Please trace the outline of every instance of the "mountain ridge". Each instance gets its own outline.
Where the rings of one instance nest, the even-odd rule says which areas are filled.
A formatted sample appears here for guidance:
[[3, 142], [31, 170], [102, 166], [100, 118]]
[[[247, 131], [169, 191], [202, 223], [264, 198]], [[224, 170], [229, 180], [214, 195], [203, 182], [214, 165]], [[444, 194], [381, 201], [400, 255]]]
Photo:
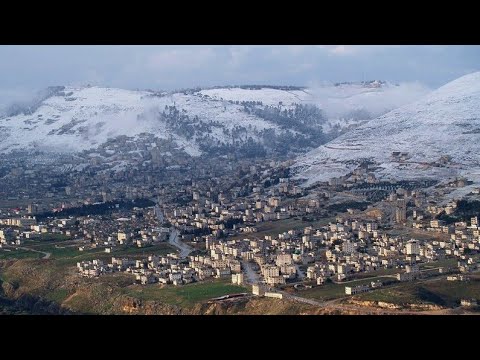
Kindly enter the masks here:
[[[297, 178], [306, 180], [306, 185], [336, 177], [344, 176], [351, 172], [363, 161], [373, 161], [381, 167], [374, 173], [381, 178], [401, 179], [426, 177], [461, 176], [477, 176], [477, 172], [480, 167], [478, 136], [480, 132], [480, 71], [459, 78], [443, 86], [420, 99], [367, 122], [310, 152], [298, 158], [293, 168]], [[404, 160], [394, 158], [403, 156]]]
[[[142, 134], [150, 134], [157, 138], [172, 142], [176, 147], [190, 156], [199, 156], [206, 153], [219, 154], [231, 152], [245, 152], [252, 155], [265, 152], [285, 154], [290, 153], [300, 153], [316, 147], [351, 126], [355, 126], [372, 115], [360, 105], [365, 98], [374, 98], [378, 102], [394, 86], [385, 82], [373, 82], [362, 84], [341, 84], [323, 87], [321, 97], [316, 92], [319, 88], [313, 89], [291, 86], [252, 86], [200, 88], [173, 92], [142, 90], [130, 90], [92, 86], [58, 86], [48, 88], [26, 107], [13, 108], [9, 115], [0, 117], [0, 153], [9, 153], [13, 151], [35, 151], [71, 154], [84, 151], [91, 151], [116, 138], [126, 136], [139, 140]], [[345, 103], [344, 116], [331, 117], [323, 110], [330, 100], [335, 103]]]

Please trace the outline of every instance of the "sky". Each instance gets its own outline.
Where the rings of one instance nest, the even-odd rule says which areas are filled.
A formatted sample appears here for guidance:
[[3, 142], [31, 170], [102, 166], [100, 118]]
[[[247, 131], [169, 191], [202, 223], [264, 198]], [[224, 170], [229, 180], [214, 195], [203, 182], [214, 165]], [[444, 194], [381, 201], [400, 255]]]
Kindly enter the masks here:
[[316, 86], [328, 82], [358, 81], [379, 79], [397, 83], [418, 82], [431, 88], [436, 88], [465, 74], [480, 70], [480, 46], [410, 45], [258, 45], [247, 46], [207, 45], [156, 46], [118, 45], [58, 45], [12, 46], [0, 45], [0, 107], [13, 102], [21, 101], [32, 96], [35, 92], [52, 85], [94, 85], [136, 89], [169, 90], [202, 86], [245, 84], [291, 85]]

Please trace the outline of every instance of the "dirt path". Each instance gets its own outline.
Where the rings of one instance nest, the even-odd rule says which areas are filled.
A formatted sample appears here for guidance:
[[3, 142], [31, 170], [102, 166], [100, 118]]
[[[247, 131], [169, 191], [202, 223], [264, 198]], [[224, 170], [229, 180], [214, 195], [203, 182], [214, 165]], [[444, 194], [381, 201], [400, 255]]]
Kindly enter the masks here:
[[24, 247], [17, 247], [9, 246], [5, 248], [11, 248], [24, 250], [39, 253], [44, 254], [43, 258], [41, 259], [49, 259], [51, 257], [51, 253], [37, 250], [35, 249]]

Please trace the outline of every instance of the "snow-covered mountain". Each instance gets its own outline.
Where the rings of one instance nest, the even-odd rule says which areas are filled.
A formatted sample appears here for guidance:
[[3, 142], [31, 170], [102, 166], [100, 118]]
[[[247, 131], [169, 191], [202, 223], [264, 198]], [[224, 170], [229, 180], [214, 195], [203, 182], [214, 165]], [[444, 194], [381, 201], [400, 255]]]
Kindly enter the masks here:
[[384, 81], [375, 80], [367, 82], [352, 82], [318, 85], [303, 89], [275, 88], [236, 87], [230, 88], [219, 88], [202, 90], [201, 93], [217, 100], [240, 101], [262, 101], [263, 105], [276, 106], [281, 102], [285, 108], [290, 104], [314, 104], [324, 111], [329, 120], [322, 126], [325, 132], [331, 131], [335, 128], [341, 130], [381, 115], [391, 110], [414, 101], [429, 93], [430, 89], [419, 83], [404, 83], [395, 85]]
[[[53, 87], [27, 108], [23, 107], [11, 108], [9, 115], [0, 117], [0, 154], [17, 150], [37, 150], [70, 153], [93, 149], [116, 137], [125, 136], [135, 138], [144, 134], [152, 134], [157, 138], [170, 140], [188, 154], [196, 156], [214, 149], [225, 151], [226, 147], [254, 151], [259, 150], [253, 145], [258, 145], [270, 151], [296, 152], [311, 149], [323, 143], [347, 126], [370, 117], [369, 103], [387, 103], [383, 112], [402, 104], [426, 90], [412, 90], [407, 97], [398, 97], [398, 101], [384, 101], [392, 91], [399, 91], [397, 86], [379, 82], [372, 82], [363, 84], [340, 84], [311, 89], [295, 87], [266, 87], [252, 86], [189, 90], [172, 93], [161, 93], [150, 91], [134, 91], [110, 88], [92, 87]], [[335, 116], [329, 117], [328, 105], [332, 103], [339, 107], [344, 103], [342, 111], [336, 110]]]
[[473, 180], [480, 177], [480, 71], [457, 79], [432, 92], [419, 100], [374, 119], [347, 132], [326, 144], [298, 158], [293, 168], [297, 178], [307, 179], [305, 185], [346, 175], [367, 159], [379, 166], [375, 171], [376, 177], [397, 179], [430, 178], [444, 179], [449, 176], [465, 176]]

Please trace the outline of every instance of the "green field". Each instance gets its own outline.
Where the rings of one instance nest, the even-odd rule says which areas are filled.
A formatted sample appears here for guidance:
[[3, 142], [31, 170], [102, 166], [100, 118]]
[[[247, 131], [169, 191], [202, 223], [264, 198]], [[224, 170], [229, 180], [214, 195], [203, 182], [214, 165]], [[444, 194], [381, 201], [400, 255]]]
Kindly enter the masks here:
[[444, 259], [437, 261], [426, 263], [420, 264], [420, 269], [432, 269], [440, 267], [444, 267], [451, 268], [456, 266], [458, 260], [453, 258], [454, 259]]
[[165, 255], [168, 253], [176, 252], [175, 248], [167, 243], [162, 243], [152, 246], [143, 248], [129, 247], [117, 247], [113, 249], [112, 253], [107, 253], [102, 249], [92, 249], [81, 252], [76, 248], [70, 249], [71, 253], [67, 256], [64, 255], [60, 257], [51, 255], [58, 258], [57, 263], [62, 264], [75, 264], [76, 262], [96, 259], [109, 260], [113, 257], [124, 257], [122, 256], [133, 258], [147, 258], [150, 254]]
[[58, 241], [56, 242], [62, 241], [66, 241], [70, 239], [68, 236], [62, 234], [42, 233], [39, 238], [34, 241], [38, 241], [47, 242]]
[[[378, 277], [376, 278], [364, 279], [350, 282], [342, 283], [334, 284], [336, 283], [327, 283], [323, 285], [317, 286], [310, 289], [300, 291], [296, 293], [296, 295], [307, 298], [315, 299], [316, 300], [325, 301], [349, 296], [345, 294], [345, 286], [354, 286], [368, 284], [373, 280], [388, 281], [392, 281], [392, 278], [386, 278]], [[372, 290], [373, 293], [379, 290]]]
[[[42, 242], [34, 241], [26, 244], [26, 247], [51, 254], [51, 259], [57, 260], [58, 264], [71, 265], [79, 261], [88, 260], [92, 260], [97, 258], [107, 260], [114, 256], [127, 256], [135, 258], [141, 258], [146, 257], [152, 254], [163, 255], [176, 251], [176, 249], [167, 243], [162, 243], [147, 247], [140, 248], [131, 246], [120, 246], [114, 247], [112, 253], [106, 253], [103, 248], [95, 248], [83, 251], [78, 251], [78, 246], [75, 242], [69, 241], [60, 243]], [[0, 250], [0, 259], [42, 258], [44, 255], [36, 252], [24, 250], [14, 250], [10, 251]]]
[[64, 266], [70, 266], [74, 265], [78, 262], [97, 259], [107, 260], [111, 259], [112, 255], [104, 252], [103, 250], [95, 249], [90, 250], [81, 252], [77, 250], [76, 253], [72, 253], [72, 256], [66, 257], [53, 258], [56, 264]]
[[365, 279], [370, 278], [387, 275], [393, 275], [403, 271], [403, 270], [395, 268], [380, 268], [380, 269], [373, 271], [356, 273], [351, 276], [352, 279]]
[[0, 259], [20, 259], [31, 258], [35, 259], [43, 257], [43, 254], [35, 252], [23, 250], [16, 250], [6, 251], [2, 249], [0, 249]]
[[212, 298], [235, 293], [247, 292], [249, 291], [246, 287], [230, 284], [228, 280], [221, 279], [189, 284], [181, 286], [165, 285], [156, 284], [148, 286], [134, 285], [126, 289], [128, 295], [144, 300], [155, 300], [169, 304], [189, 307], [195, 304]]
[[31, 248], [40, 251], [51, 253], [51, 257], [53, 258], [72, 257], [82, 253], [78, 250], [78, 246], [71, 246], [59, 245], [47, 244], [49, 245], [44, 245], [28, 246]]
[[167, 243], [161, 243], [146, 247], [142, 247], [140, 248], [131, 246], [127, 247], [117, 247], [113, 248], [113, 253], [112, 251], [113, 256], [124, 255], [141, 255], [147, 257], [152, 254], [162, 255], [166, 255], [168, 253], [177, 253], [176, 248]]

